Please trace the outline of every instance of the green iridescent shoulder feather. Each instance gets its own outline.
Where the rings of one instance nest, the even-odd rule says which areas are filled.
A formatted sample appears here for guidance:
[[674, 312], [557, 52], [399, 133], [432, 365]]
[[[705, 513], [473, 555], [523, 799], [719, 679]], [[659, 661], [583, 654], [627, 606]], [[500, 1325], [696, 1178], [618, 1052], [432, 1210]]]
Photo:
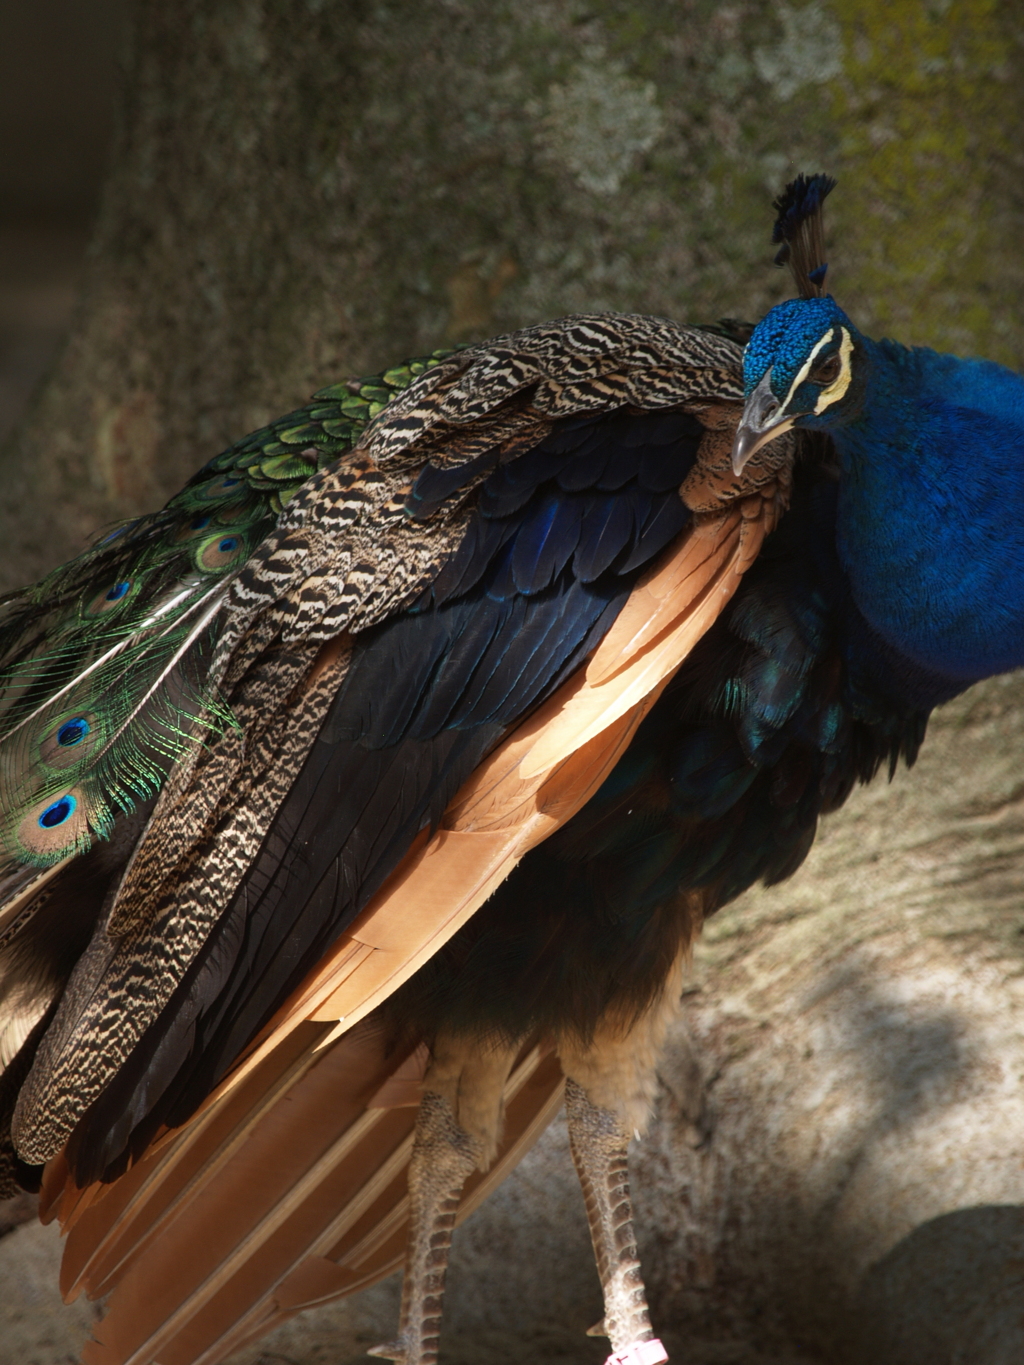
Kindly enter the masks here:
[[[199, 508], [208, 500], [216, 500], [238, 481], [253, 492], [262, 495], [267, 509], [279, 514], [307, 478], [342, 456], [355, 445], [366, 426], [401, 392], [421, 375], [453, 353], [453, 347], [407, 361], [377, 375], [342, 382], [317, 391], [308, 405], [284, 416], [239, 441], [215, 458], [168, 504], [168, 508]], [[217, 480], [216, 475], [224, 476], [228, 484]]]

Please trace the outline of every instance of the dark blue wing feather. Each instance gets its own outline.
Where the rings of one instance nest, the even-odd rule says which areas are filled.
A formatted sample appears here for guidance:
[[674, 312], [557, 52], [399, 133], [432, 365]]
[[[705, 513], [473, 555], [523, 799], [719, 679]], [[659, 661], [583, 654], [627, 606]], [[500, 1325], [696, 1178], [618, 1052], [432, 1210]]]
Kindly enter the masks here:
[[513, 581], [518, 592], [527, 595], [533, 595], [548, 587], [572, 557], [581, 538], [582, 500], [576, 497], [566, 497], [551, 490], [531, 510], [516, 535], [510, 562]]
[[[634, 508], [623, 498], [610, 494], [592, 496], [588, 510], [592, 528], [591, 534], [579, 545], [574, 558], [574, 572], [584, 582], [595, 581], [612, 566], [624, 551], [632, 548], [636, 527]], [[647, 505], [644, 499], [641, 511], [646, 512]]]
[[[689, 518], [685, 505], [677, 498], [653, 498], [649, 503], [643, 520], [636, 529], [633, 546], [619, 566], [619, 572], [628, 574], [647, 562], [683, 530]], [[584, 571], [577, 562], [577, 572], [583, 577]]]

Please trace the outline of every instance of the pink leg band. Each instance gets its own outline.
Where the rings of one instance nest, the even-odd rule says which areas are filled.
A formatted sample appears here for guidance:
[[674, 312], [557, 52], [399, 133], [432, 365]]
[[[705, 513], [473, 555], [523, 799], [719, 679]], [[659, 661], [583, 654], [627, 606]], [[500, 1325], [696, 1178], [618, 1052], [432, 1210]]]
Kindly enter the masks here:
[[620, 1352], [614, 1353], [607, 1358], [605, 1365], [662, 1365], [670, 1359], [660, 1339], [633, 1342]]

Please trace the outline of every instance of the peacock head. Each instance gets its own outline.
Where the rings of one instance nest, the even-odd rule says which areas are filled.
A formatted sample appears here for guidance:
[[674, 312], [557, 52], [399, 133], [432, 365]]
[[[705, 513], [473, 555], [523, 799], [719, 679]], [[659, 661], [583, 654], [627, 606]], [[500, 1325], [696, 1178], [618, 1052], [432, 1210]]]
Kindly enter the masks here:
[[855, 382], [855, 356], [861, 338], [854, 326], [830, 296], [789, 300], [773, 308], [755, 328], [744, 353], [745, 406], [731, 455], [734, 470], [738, 476], [750, 458], [769, 441], [796, 426], [823, 430], [843, 420], [856, 407], [860, 385]]

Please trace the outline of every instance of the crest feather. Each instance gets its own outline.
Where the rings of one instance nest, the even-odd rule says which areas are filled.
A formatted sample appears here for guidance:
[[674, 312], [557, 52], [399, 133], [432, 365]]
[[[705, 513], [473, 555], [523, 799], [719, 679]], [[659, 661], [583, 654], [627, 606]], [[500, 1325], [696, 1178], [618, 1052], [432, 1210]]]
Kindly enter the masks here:
[[772, 203], [777, 215], [772, 234], [772, 243], [782, 243], [774, 259], [777, 265], [789, 264], [800, 296], [804, 298], [824, 297], [824, 281], [828, 266], [825, 257], [823, 214], [824, 200], [838, 182], [832, 177], [820, 173], [811, 176], [799, 175], [785, 187], [784, 192]]

